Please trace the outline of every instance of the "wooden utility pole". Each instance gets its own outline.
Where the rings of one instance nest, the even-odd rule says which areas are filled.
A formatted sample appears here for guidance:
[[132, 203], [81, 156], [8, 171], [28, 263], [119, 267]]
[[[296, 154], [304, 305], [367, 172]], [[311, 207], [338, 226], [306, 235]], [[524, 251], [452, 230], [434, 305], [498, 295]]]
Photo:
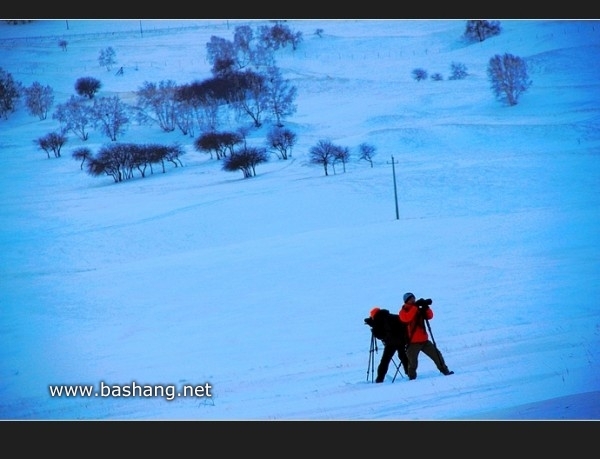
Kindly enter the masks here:
[[394, 195], [395, 205], [396, 219], [399, 220], [399, 212], [398, 205], [397, 188], [396, 179], [395, 166], [396, 162], [392, 154], [391, 159], [393, 177]]

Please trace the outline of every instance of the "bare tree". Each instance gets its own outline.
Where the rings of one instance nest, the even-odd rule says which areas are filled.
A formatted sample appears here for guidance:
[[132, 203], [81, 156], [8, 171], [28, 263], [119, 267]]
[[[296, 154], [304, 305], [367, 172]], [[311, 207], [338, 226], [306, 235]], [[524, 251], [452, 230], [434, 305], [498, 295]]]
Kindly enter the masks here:
[[195, 139], [193, 143], [194, 147], [197, 151], [202, 152], [209, 153], [212, 160], [214, 151], [218, 159], [222, 158], [221, 157], [221, 145], [218, 137], [218, 133], [214, 131], [210, 131], [203, 134], [199, 137]]
[[78, 95], [87, 97], [88, 99], [92, 99], [102, 86], [100, 81], [95, 78], [91, 77], [82, 77], [77, 80], [75, 84], [75, 90]]
[[22, 83], [14, 80], [12, 75], [0, 67], [0, 116], [8, 120], [8, 114], [15, 111], [23, 89]]
[[[180, 157], [186, 153], [182, 146], [178, 144], [167, 146], [164, 156], [164, 160], [173, 163], [175, 167], [183, 167]], [[163, 171], [164, 173], [164, 166]]]
[[[153, 172], [152, 163], [159, 163], [162, 167], [162, 173], [166, 173], [165, 162], [171, 162], [177, 167], [183, 167], [180, 157], [185, 154], [185, 150], [180, 145], [176, 144], [169, 146], [154, 144], [150, 144], [142, 147], [138, 153], [150, 167], [152, 174]], [[146, 176], [143, 173], [142, 176]]]
[[468, 40], [473, 41], [477, 41], [482, 42], [488, 38], [492, 36], [500, 34], [501, 30], [501, 26], [499, 21], [475, 20], [468, 20], [466, 24], [464, 35]]
[[241, 134], [234, 132], [219, 132], [211, 131], [203, 134], [194, 141], [194, 146], [197, 151], [210, 153], [211, 159], [213, 158], [212, 153], [215, 152], [217, 159], [222, 159], [227, 157], [227, 153], [233, 153], [235, 146], [240, 144], [245, 140]]
[[328, 170], [329, 166], [333, 164], [336, 159], [336, 155], [338, 151], [338, 147], [334, 145], [331, 141], [327, 140], [319, 140], [317, 144], [310, 148], [309, 154], [310, 162], [314, 164], [319, 164], [323, 166], [325, 175], [327, 176], [329, 175]]
[[506, 53], [503, 55], [496, 55], [490, 59], [487, 72], [494, 93], [497, 99], [508, 104], [510, 106], [516, 105], [521, 94], [531, 86], [532, 82], [528, 77], [527, 68], [525, 61], [519, 57]]
[[92, 109], [92, 115], [95, 127], [99, 125], [102, 133], [109, 137], [111, 141], [116, 141], [118, 136], [123, 134], [129, 121], [127, 114], [127, 108], [117, 95], [112, 97], [103, 97], [95, 100]]
[[255, 34], [253, 29], [247, 25], [235, 26], [233, 40], [231, 41], [220, 37], [212, 36], [206, 46], [207, 50], [207, 58], [212, 67], [211, 72], [216, 76], [222, 76], [247, 69], [251, 66], [257, 69], [274, 65], [273, 49], [268, 48]]
[[334, 159], [332, 163], [334, 174], [336, 173], [335, 168], [336, 164], [341, 162], [343, 167], [343, 172], [346, 173], [346, 164], [350, 158], [350, 151], [348, 147], [335, 146], [334, 155]]
[[181, 97], [188, 101], [193, 110], [196, 122], [201, 131], [216, 131], [219, 123], [219, 115], [221, 111], [221, 106], [228, 102], [230, 89], [227, 84], [225, 78], [219, 77], [215, 77], [201, 81], [195, 81], [188, 85], [180, 86], [177, 91], [177, 97]]
[[57, 120], [61, 123], [63, 132], [71, 131], [85, 142], [88, 138], [89, 134], [87, 130], [88, 125], [92, 123], [93, 115], [91, 108], [80, 98], [72, 95], [67, 102], [57, 105], [52, 118]]
[[47, 153], [49, 159], [51, 150], [56, 158], [61, 157], [61, 149], [67, 141], [67, 138], [62, 133], [56, 132], [52, 132], [43, 137], [39, 138], [34, 141], [39, 147]]
[[175, 109], [175, 123], [183, 135], [188, 135], [192, 138], [194, 135], [194, 123], [195, 119], [193, 107], [191, 105], [188, 101], [176, 100]]
[[83, 164], [84, 166], [86, 160], [88, 160], [92, 158], [92, 153], [90, 149], [85, 147], [81, 147], [72, 152], [72, 157], [73, 159], [81, 161], [80, 165], [80, 169], [83, 170]]
[[451, 74], [449, 78], [451, 80], [458, 80], [466, 78], [468, 76], [466, 64], [455, 62], [451, 62]]
[[280, 48], [284, 48], [287, 44], [291, 44], [293, 50], [296, 50], [299, 44], [302, 40], [302, 32], [293, 32], [287, 25], [277, 21], [275, 25], [271, 26], [261, 26], [259, 29], [259, 34], [260, 40], [266, 48], [276, 50]]
[[54, 101], [53, 89], [48, 85], [44, 87], [40, 83], [36, 81], [31, 86], [24, 88], [23, 92], [25, 97], [25, 103], [30, 114], [39, 117], [40, 120], [46, 120], [49, 110], [52, 106]]
[[142, 111], [146, 119], [151, 119], [153, 115], [163, 131], [168, 132], [175, 130], [176, 124], [177, 101], [176, 96], [177, 86], [173, 80], [162, 80], [158, 85], [146, 81], [136, 93], [138, 106]]
[[264, 112], [268, 110], [270, 101], [267, 96], [268, 90], [267, 80], [264, 75], [250, 70], [242, 72], [237, 72], [231, 75], [229, 79], [230, 86], [233, 90], [232, 105], [240, 115], [246, 115], [251, 118], [255, 127], [262, 127]]
[[420, 81], [425, 80], [428, 78], [428, 73], [425, 69], [419, 68], [417, 68], [412, 71], [413, 80], [414, 78], [416, 81]]
[[223, 150], [223, 157], [227, 157], [227, 151], [229, 154], [233, 154], [234, 150], [234, 147], [242, 143], [245, 145], [245, 134], [243, 128], [238, 132], [234, 132], [228, 131], [219, 133], [218, 136], [220, 144]]
[[174, 93], [175, 107], [175, 122], [177, 126], [184, 135], [190, 135], [192, 138], [194, 134], [195, 110], [198, 101], [193, 96], [190, 85], [176, 86]]
[[99, 151], [97, 155], [89, 159], [87, 165], [87, 171], [89, 175], [95, 176], [99, 176], [104, 174], [112, 177], [116, 183], [126, 179], [128, 171], [131, 170], [131, 149], [125, 144], [112, 144], [114, 145], [103, 146]]
[[196, 121], [200, 129], [211, 130], [216, 130], [219, 125], [219, 115], [221, 111], [221, 104], [219, 99], [210, 95], [206, 95], [195, 108]]
[[106, 48], [101, 50], [98, 59], [99, 64], [104, 67], [106, 67], [107, 71], [111, 71], [112, 67], [116, 62], [116, 54], [115, 50], [111, 47]]
[[283, 119], [295, 113], [298, 107], [294, 104], [297, 93], [297, 87], [290, 85], [289, 80], [284, 80], [278, 67], [268, 67], [266, 78], [267, 83], [265, 96], [267, 100], [268, 107], [275, 117], [277, 127], [283, 127]]
[[234, 30], [233, 45], [233, 51], [236, 63], [238, 69], [242, 69], [253, 62], [253, 42], [255, 41], [253, 29], [247, 25], [242, 25], [240, 26], [236, 26]]
[[370, 163], [371, 167], [372, 169], [373, 167], [373, 158], [376, 154], [376, 150], [375, 146], [365, 143], [361, 143], [359, 146], [359, 160], [364, 160]]
[[287, 160], [288, 158], [292, 156], [292, 148], [296, 141], [297, 137], [295, 133], [288, 129], [280, 127], [275, 127], [269, 131], [267, 135], [267, 145], [275, 151], [279, 159]]
[[240, 170], [243, 172], [244, 178], [249, 178], [256, 175], [256, 171], [255, 169], [257, 165], [268, 161], [268, 157], [265, 148], [249, 147], [245, 147], [237, 151], [234, 152], [224, 159], [223, 164], [223, 170], [228, 171], [235, 171]]
[[234, 43], [221, 37], [211, 36], [210, 41], [206, 44], [207, 58], [208, 62], [212, 65], [212, 70], [213, 75], [221, 75], [229, 73], [238, 69], [237, 64]]

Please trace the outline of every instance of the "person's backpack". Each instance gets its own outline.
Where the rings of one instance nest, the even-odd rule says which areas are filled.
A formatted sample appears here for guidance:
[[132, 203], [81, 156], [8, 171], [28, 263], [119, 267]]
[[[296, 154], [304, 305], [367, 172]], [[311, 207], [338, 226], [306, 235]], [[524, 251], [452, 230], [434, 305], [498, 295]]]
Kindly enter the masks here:
[[391, 315], [388, 309], [379, 309], [372, 318], [370, 317], [365, 319], [365, 323], [369, 325], [375, 337], [380, 340], [384, 340], [390, 332], [390, 323]]
[[364, 320], [371, 328], [373, 335], [378, 339], [383, 341], [391, 337], [400, 338], [403, 342], [407, 342], [406, 325], [400, 321], [398, 315], [391, 314], [388, 309], [379, 309], [375, 314], [373, 318], [370, 317]]

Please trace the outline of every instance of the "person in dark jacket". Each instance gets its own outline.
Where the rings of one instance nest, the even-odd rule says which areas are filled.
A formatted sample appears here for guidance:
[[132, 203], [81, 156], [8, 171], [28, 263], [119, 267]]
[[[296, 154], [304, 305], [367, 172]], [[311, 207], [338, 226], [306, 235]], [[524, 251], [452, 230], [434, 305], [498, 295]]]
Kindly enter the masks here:
[[433, 300], [420, 298], [419, 300], [415, 300], [415, 295], [410, 292], [406, 292], [403, 297], [404, 303], [399, 312], [399, 317], [401, 321], [407, 325], [408, 341], [408, 346], [406, 351], [408, 362], [407, 374], [410, 380], [414, 380], [417, 376], [418, 356], [421, 351], [425, 354], [433, 361], [440, 372], [444, 375], [450, 375], [455, 373], [449, 370], [440, 351], [432, 342], [429, 338], [425, 325], [425, 320], [431, 320], [433, 317], [433, 312], [430, 306]]
[[370, 317], [365, 319], [365, 323], [371, 326], [374, 335], [383, 342], [384, 347], [380, 362], [377, 369], [376, 383], [382, 383], [388, 371], [390, 362], [395, 354], [397, 353], [406, 375], [407, 374], [408, 366], [408, 359], [406, 353], [407, 338], [405, 325], [399, 319], [398, 315], [389, 313], [388, 309], [382, 309], [378, 307], [374, 307], [370, 312]]

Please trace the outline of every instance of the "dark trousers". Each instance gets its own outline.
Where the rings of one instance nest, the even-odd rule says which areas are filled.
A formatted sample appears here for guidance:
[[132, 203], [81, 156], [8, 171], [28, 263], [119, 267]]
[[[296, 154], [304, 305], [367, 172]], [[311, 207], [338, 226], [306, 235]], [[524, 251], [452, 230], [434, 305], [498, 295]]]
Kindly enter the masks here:
[[428, 341], [417, 343], [413, 343], [408, 346], [406, 351], [408, 360], [408, 369], [407, 374], [410, 379], [415, 379], [417, 375], [418, 359], [418, 355], [421, 351], [432, 360], [440, 372], [446, 374], [448, 370], [441, 353], [429, 339]]
[[384, 343], [384, 347], [381, 359], [377, 371], [377, 377], [376, 382], [383, 382], [388, 371], [389, 365], [395, 353], [397, 353], [405, 373], [408, 374], [408, 360], [404, 343], [396, 342], [390, 342], [388, 343]]

